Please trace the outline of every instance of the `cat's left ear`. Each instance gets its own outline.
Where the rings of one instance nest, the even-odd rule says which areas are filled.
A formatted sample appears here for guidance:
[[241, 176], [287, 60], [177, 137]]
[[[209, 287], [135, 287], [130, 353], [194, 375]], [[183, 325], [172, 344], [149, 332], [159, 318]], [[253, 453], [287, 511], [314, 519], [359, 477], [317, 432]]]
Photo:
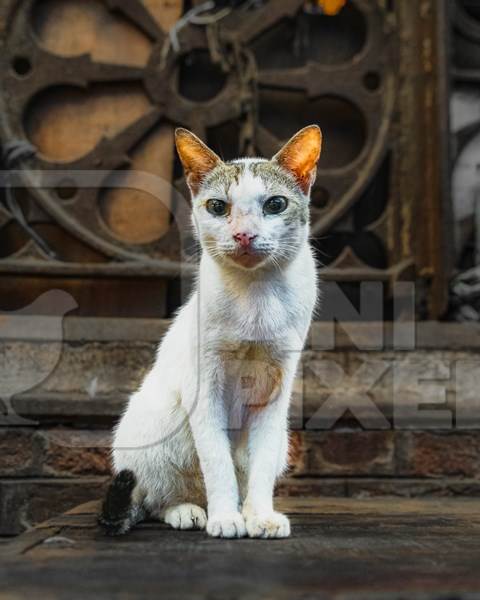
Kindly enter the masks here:
[[202, 181], [207, 174], [222, 162], [221, 159], [196, 136], [187, 129], [177, 128], [175, 132], [175, 137], [176, 147], [185, 172], [187, 182], [193, 193], [196, 194]]
[[322, 145], [322, 134], [320, 128], [316, 125], [311, 125], [302, 129], [292, 137], [272, 159], [293, 175], [298, 184], [304, 193], [308, 194], [315, 180], [317, 163], [320, 157]]

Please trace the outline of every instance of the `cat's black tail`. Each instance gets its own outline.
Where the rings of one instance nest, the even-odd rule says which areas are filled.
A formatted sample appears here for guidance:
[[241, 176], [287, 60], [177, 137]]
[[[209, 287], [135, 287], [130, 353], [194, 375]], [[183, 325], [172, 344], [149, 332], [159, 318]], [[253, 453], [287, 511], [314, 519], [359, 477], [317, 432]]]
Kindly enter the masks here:
[[107, 535], [114, 536], [122, 535], [128, 532], [133, 526], [144, 518], [145, 514], [143, 508], [133, 503], [133, 492], [136, 486], [137, 482], [136, 478], [133, 472], [129, 470], [121, 470], [114, 478], [109, 487], [105, 498], [103, 502], [101, 512], [98, 517], [98, 521]]

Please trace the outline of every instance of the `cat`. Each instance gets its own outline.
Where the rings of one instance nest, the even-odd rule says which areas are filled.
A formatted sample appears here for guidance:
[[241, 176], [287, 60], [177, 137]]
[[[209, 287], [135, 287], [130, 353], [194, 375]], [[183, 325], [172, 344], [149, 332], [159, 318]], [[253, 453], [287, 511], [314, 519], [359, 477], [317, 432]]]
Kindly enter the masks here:
[[312, 125], [301, 130], [271, 159], [246, 158], [225, 162], [187, 129], [176, 129], [176, 146], [191, 194], [193, 225], [202, 249], [196, 290], [178, 313], [157, 351], [155, 363], [137, 392], [133, 394], [114, 432], [113, 459], [115, 476], [106, 497], [100, 520], [108, 534], [123, 534], [147, 515], [178, 529], [205, 529], [211, 537], [283, 538], [290, 536], [289, 518], [273, 509], [274, 482], [285, 472], [288, 460], [288, 412], [294, 377], [317, 299], [316, 267], [309, 241], [309, 197], [321, 151], [322, 135], [318, 126]]

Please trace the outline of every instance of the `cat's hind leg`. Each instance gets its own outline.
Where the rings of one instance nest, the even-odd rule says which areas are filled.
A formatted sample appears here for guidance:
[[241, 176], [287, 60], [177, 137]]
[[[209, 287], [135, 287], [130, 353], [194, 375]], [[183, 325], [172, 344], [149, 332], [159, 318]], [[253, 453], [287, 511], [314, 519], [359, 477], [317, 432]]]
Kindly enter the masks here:
[[206, 528], [207, 520], [206, 510], [197, 505], [189, 503], [183, 503], [168, 507], [162, 511], [161, 518], [174, 529], [180, 529], [184, 530], [193, 529], [197, 529], [202, 530]]
[[[192, 529], [205, 530], [207, 522], [205, 491], [199, 466], [195, 465], [194, 469], [183, 473], [176, 468], [166, 477], [170, 483], [168, 495], [156, 504], [157, 508], [153, 509], [155, 503], [151, 503], [150, 513], [153, 517], [163, 521], [175, 529], [188, 530]], [[169, 472], [169, 468], [164, 468], [164, 475]]]

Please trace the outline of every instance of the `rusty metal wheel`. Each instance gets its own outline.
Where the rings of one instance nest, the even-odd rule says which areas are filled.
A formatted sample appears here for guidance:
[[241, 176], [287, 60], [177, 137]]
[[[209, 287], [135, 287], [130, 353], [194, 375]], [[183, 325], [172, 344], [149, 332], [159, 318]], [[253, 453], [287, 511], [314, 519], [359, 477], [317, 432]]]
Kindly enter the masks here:
[[[93, 146], [72, 160], [51, 152], [52, 140], [29, 161], [29, 168], [41, 172], [95, 170], [112, 172], [134, 166], [128, 155], [163, 123], [189, 127], [227, 156], [244, 152], [272, 155], [295, 127], [317, 120], [327, 133], [325, 151], [313, 197], [312, 215], [314, 236], [320, 237], [340, 224], [345, 230], [345, 217], [373, 181], [386, 158], [395, 93], [395, 75], [387, 66], [392, 57], [392, 47], [383, 9], [375, 1], [355, 0], [335, 19], [310, 13], [304, 0], [269, 1], [249, 10], [240, 8], [222, 18], [221, 27], [188, 24], [179, 31], [177, 52], [167, 48], [167, 28], [163, 28], [145, 3], [138, 0], [98, 0], [107, 15], [115, 14], [125, 27], [136, 28], [148, 48], [142, 65], [137, 61], [122, 61], [123, 50], [109, 62], [79, 51], [81, 45], [67, 39], [71, 54], [58, 53], [45, 31], [52, 26], [52, 12], [62, 10], [55, 1], [7, 0], [1, 9], [1, 86], [7, 92], [0, 97], [0, 141], [37, 141], [42, 110], [35, 108], [56, 95], [63, 101], [79, 93], [85, 97], [99, 86], [109, 86], [119, 94], [130, 94], [133, 86], [144, 94], [144, 104], [137, 118], [100, 137]], [[179, 260], [178, 230], [170, 221], [139, 240], [120, 235], [109, 222], [96, 189], [84, 189], [75, 177], [55, 183], [50, 175], [44, 189], [31, 190], [39, 206], [61, 227], [110, 259], [138, 262], [138, 269], [169, 271], [169, 262]], [[192, 74], [203, 61], [219, 80], [216, 89], [205, 91]], [[381, 213], [365, 224], [370, 233], [382, 237]], [[354, 265], [368, 265], [343, 244], [342, 261], [353, 260]], [[170, 173], [159, 173], [168, 179], [173, 179], [173, 160]], [[164, 199], [165, 206], [170, 207], [171, 198]], [[32, 184], [25, 172], [25, 185]]]

